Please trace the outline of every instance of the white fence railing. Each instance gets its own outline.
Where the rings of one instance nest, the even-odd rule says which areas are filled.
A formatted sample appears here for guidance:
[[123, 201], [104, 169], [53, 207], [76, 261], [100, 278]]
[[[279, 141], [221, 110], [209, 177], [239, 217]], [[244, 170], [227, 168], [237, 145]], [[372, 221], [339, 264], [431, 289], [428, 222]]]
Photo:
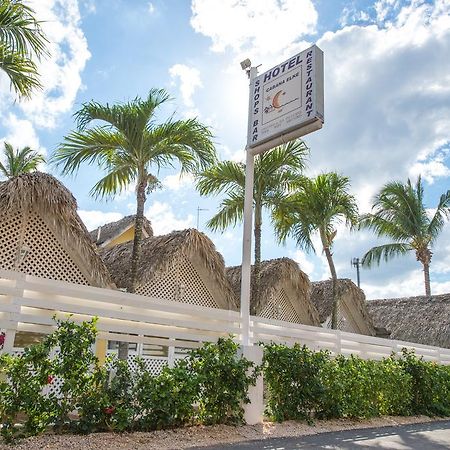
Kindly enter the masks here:
[[[24, 331], [48, 334], [55, 329], [54, 316], [63, 319], [69, 314], [74, 321], [80, 322], [98, 316], [99, 339], [134, 342], [141, 348], [143, 344], [159, 345], [171, 348], [194, 348], [206, 341], [216, 341], [220, 336], [234, 335], [236, 340], [240, 340], [240, 316], [238, 312], [197, 306], [104, 289], [39, 278], [10, 271], [0, 271], [0, 329], [7, 330], [3, 351], [12, 352], [16, 331]], [[256, 317], [252, 317], [250, 330], [252, 342], [277, 342], [291, 344], [298, 342], [314, 349], [328, 349], [334, 354], [354, 354], [366, 359], [380, 359], [389, 355], [393, 352], [398, 353], [404, 348], [413, 349], [419, 356], [444, 364], [450, 364], [450, 349], [441, 348], [368, 336]]]

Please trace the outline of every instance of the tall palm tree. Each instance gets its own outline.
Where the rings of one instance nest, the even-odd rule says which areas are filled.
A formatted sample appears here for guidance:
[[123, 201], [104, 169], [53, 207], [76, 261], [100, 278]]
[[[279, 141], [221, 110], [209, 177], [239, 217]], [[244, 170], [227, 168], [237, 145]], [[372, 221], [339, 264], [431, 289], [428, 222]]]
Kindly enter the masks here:
[[0, 0], [0, 69], [4, 71], [9, 78], [13, 89], [21, 97], [30, 97], [33, 90], [42, 87], [40, 83], [38, 70], [34, 59], [39, 59], [43, 56], [48, 54], [46, 47], [48, 41], [40, 26], [40, 22], [36, 20], [34, 10], [28, 6], [24, 5], [21, 0]]
[[[258, 291], [261, 262], [261, 235], [263, 210], [266, 209], [274, 215], [278, 204], [288, 191], [292, 189], [304, 168], [309, 149], [303, 141], [298, 140], [275, 148], [271, 151], [255, 156], [253, 201], [254, 213], [254, 237], [255, 241], [254, 252], [253, 295], [258, 298]], [[201, 195], [212, 195], [225, 194], [218, 211], [206, 224], [212, 231], [223, 230], [230, 226], [234, 226], [243, 219], [244, 205], [245, 171], [245, 164], [231, 161], [223, 161], [201, 173], [197, 178], [197, 188]]]
[[11, 144], [4, 142], [4, 156], [5, 162], [0, 164], [0, 175], [9, 179], [10, 178], [17, 176], [23, 173], [28, 173], [37, 170], [38, 165], [45, 162], [44, 156], [28, 147], [28, 146], [21, 149], [14, 149]]
[[373, 207], [373, 213], [362, 216], [359, 227], [373, 230], [378, 237], [387, 237], [394, 242], [374, 247], [365, 254], [362, 260], [363, 266], [371, 267], [374, 263], [379, 264], [382, 258], [386, 261], [396, 256], [405, 254], [413, 250], [417, 259], [423, 266], [425, 290], [425, 294], [428, 298], [431, 294], [429, 268], [432, 256], [431, 249], [443, 228], [446, 219], [450, 219], [450, 190], [441, 195], [437, 208], [432, 217], [428, 214], [423, 201], [423, 188], [421, 177], [418, 177], [417, 184], [413, 185], [409, 178], [406, 184], [399, 182], [388, 182], [375, 197]]
[[276, 218], [276, 230], [280, 241], [284, 242], [288, 236], [292, 237], [296, 242], [298, 246], [306, 250], [315, 252], [312, 237], [314, 233], [318, 233], [320, 237], [323, 251], [327, 259], [332, 280], [332, 295], [333, 299], [332, 322], [332, 328], [336, 330], [338, 323], [338, 300], [336, 293], [337, 274], [331, 249], [337, 232], [335, 225], [343, 221], [347, 226], [353, 227], [357, 223], [358, 215], [358, 210], [355, 198], [349, 192], [350, 183], [348, 177], [342, 176], [332, 172], [320, 174], [314, 179], [303, 177], [299, 182], [299, 186], [296, 192], [286, 198], [278, 210]]
[[[193, 172], [204, 169], [217, 160], [210, 130], [196, 119], [178, 120], [171, 118], [160, 124], [155, 123], [155, 111], [170, 99], [165, 90], [151, 89], [146, 99], [137, 97], [130, 102], [112, 105], [103, 105], [94, 101], [87, 103], [75, 114], [78, 129], [67, 135], [59, 146], [54, 157], [54, 162], [61, 167], [63, 175], [77, 172], [82, 163], [95, 163], [106, 172], [105, 176], [95, 184], [90, 193], [95, 197], [113, 197], [132, 184], [136, 184], [136, 202], [135, 231], [131, 262], [131, 278], [128, 292], [135, 292], [138, 262], [140, 258], [145, 203], [149, 192], [154, 189], [157, 179], [152, 171], [158, 171], [162, 167], [173, 167], [175, 163], [179, 163], [182, 172]], [[103, 124], [87, 127], [94, 121], [102, 121]], [[122, 346], [121, 357], [127, 356]]]

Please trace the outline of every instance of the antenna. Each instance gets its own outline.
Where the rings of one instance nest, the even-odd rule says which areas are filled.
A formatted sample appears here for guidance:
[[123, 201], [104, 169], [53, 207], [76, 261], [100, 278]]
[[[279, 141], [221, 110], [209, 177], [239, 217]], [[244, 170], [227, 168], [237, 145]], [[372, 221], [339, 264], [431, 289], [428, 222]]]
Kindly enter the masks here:
[[196, 227], [198, 231], [199, 229], [199, 225], [200, 211], [208, 211], [208, 209], [204, 208], [200, 208], [198, 205], [197, 210], [197, 225]]
[[351, 260], [351, 266], [356, 267], [357, 273], [357, 283], [359, 289], [360, 287], [360, 270], [361, 262], [359, 258], [357, 257], [356, 257]]

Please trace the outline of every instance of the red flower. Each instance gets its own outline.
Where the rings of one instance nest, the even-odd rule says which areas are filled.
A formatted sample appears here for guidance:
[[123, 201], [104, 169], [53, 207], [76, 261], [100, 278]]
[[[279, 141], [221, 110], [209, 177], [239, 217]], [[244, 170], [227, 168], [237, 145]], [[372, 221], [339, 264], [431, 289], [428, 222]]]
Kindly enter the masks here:
[[48, 375], [47, 380], [47, 384], [51, 384], [53, 382], [54, 378], [52, 375]]
[[104, 410], [106, 414], [110, 415], [114, 413], [115, 409], [115, 408], [116, 407], [113, 406], [105, 408], [105, 410]]
[[3, 332], [1, 333], [0, 334], [0, 348], [2, 348], [4, 344], [5, 340], [5, 333]]

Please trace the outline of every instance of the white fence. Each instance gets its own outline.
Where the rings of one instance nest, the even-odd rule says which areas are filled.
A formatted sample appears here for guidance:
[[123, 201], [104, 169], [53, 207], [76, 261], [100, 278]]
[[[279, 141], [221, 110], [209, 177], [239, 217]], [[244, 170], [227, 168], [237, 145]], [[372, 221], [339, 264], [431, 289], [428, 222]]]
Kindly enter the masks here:
[[[34, 277], [9, 271], [0, 271], [0, 329], [7, 330], [3, 351], [12, 352], [16, 331], [51, 333], [55, 327], [53, 316], [65, 319], [70, 313], [72, 320], [80, 322], [96, 316], [98, 320], [99, 339], [134, 342], [142, 349], [142, 344], [160, 345], [170, 348], [196, 348], [206, 341], [215, 341], [222, 336], [232, 335], [240, 342], [240, 317], [238, 312], [190, 305], [111, 290], [84, 286]], [[393, 352], [398, 353], [404, 348], [412, 349], [427, 360], [450, 365], [450, 349], [441, 348], [368, 336], [256, 317], [252, 317], [250, 330], [252, 342], [275, 342], [291, 344], [298, 342], [314, 349], [328, 349], [334, 354], [354, 354], [366, 359], [380, 359], [389, 355]]]

